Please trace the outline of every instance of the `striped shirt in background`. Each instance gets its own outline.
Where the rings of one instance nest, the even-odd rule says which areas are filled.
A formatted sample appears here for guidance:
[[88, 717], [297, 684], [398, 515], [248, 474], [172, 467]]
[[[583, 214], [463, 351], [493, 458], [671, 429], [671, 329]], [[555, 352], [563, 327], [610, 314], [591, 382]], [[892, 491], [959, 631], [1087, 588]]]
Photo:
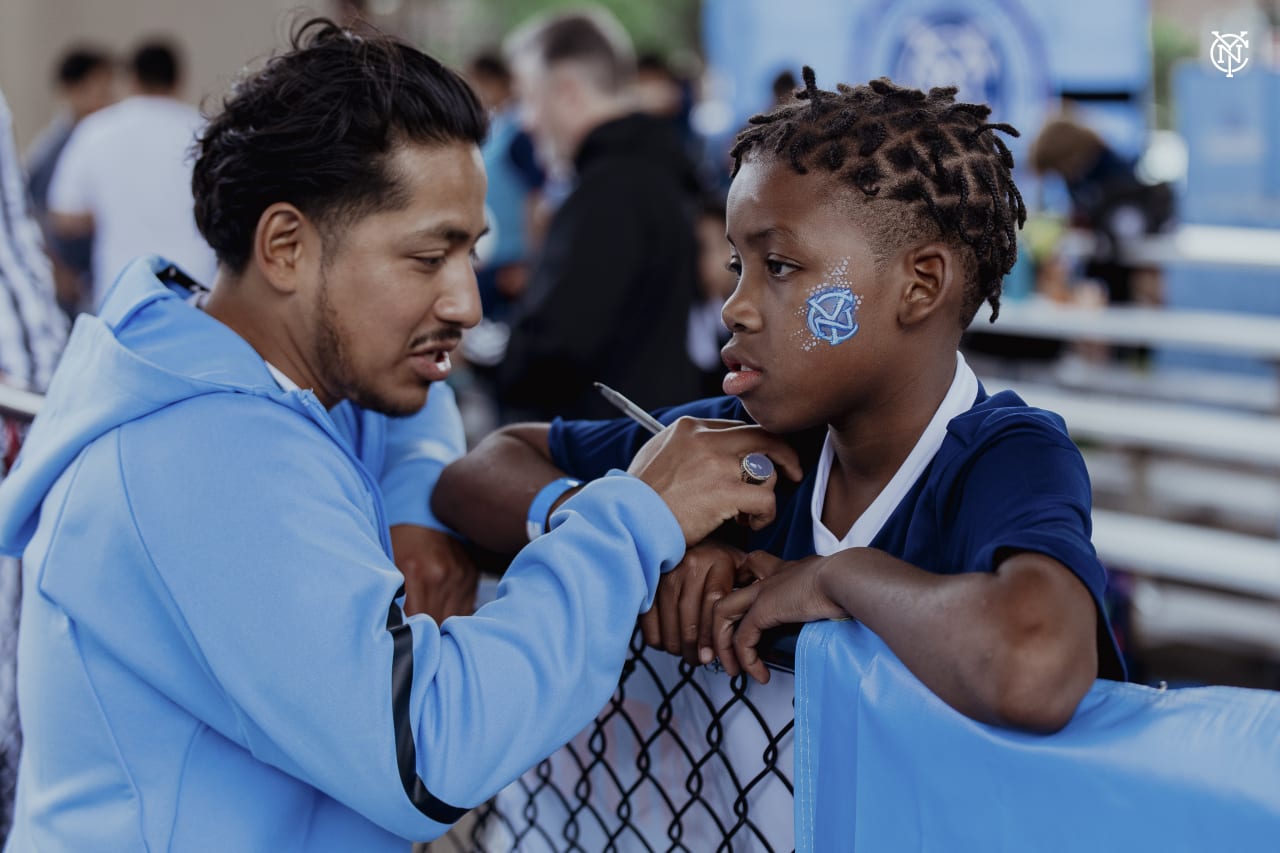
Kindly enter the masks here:
[[[50, 262], [44, 253], [38, 226], [29, 214], [25, 183], [14, 142], [11, 113], [0, 91], [0, 382], [35, 391], [45, 391], [67, 337], [67, 319], [56, 304]], [[7, 836], [12, 825], [17, 772], [22, 742], [16, 698], [16, 669], [21, 580], [19, 561], [14, 558], [0, 558], [0, 844]], [[0, 452], [3, 456], [2, 470], [6, 472], [17, 452], [25, 425], [6, 419], [0, 421]]]
[[56, 304], [50, 263], [44, 252], [38, 226], [29, 215], [24, 179], [14, 141], [11, 113], [2, 93], [0, 93], [0, 381], [28, 390], [43, 391], [48, 384], [66, 339], [68, 320]]

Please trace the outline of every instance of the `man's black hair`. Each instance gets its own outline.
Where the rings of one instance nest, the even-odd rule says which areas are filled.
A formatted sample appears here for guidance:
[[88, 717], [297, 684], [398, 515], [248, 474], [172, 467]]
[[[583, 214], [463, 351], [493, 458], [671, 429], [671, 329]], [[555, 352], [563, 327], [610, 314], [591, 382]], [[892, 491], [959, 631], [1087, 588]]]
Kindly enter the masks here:
[[291, 51], [269, 59], [264, 68], [240, 80], [196, 144], [197, 159], [192, 178], [196, 223], [222, 264], [238, 275], [248, 264], [259, 217], [272, 203], [289, 202], [313, 220], [330, 237], [344, 224], [376, 211], [394, 209], [407, 203], [403, 186], [386, 162], [400, 144], [439, 145], [454, 142], [481, 144], [488, 129], [485, 111], [463, 79], [431, 57], [406, 44], [380, 34], [355, 33], [321, 17], [302, 24], [294, 33]]
[[59, 85], [66, 89], [82, 82], [97, 70], [110, 67], [111, 59], [106, 52], [90, 46], [78, 46], [68, 50], [59, 61], [56, 70], [56, 79]]
[[935, 87], [926, 92], [897, 86], [885, 77], [860, 86], [838, 85], [836, 92], [818, 89], [812, 68], [803, 68], [804, 89], [769, 112], [752, 117], [731, 151], [735, 175], [747, 155], [761, 153], [787, 163], [800, 175], [815, 169], [832, 174], [871, 201], [888, 200], [904, 204], [913, 216], [890, 210], [864, 220], [876, 235], [881, 256], [931, 232], [956, 246], [965, 264], [966, 283], [961, 322], [966, 327], [984, 300], [991, 303], [993, 321], [998, 313], [1002, 279], [1013, 266], [1017, 255], [1016, 231], [1026, 220], [1026, 207], [1012, 178], [1013, 156], [996, 131], [1018, 136], [1012, 125], [988, 123], [989, 106], [955, 101], [956, 87]]
[[143, 87], [150, 89], [166, 90], [175, 88], [181, 75], [178, 49], [172, 43], [162, 40], [153, 40], [140, 45], [135, 51], [129, 62], [129, 70]]

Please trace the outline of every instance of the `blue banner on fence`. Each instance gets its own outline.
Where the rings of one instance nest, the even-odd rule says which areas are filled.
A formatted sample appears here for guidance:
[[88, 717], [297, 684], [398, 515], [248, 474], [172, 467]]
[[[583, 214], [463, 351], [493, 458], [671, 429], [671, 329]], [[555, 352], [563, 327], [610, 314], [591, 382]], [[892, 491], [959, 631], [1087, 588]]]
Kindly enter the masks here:
[[1084, 699], [1074, 719], [1063, 731], [1045, 738], [976, 723], [952, 710], [922, 685], [872, 632], [853, 622], [807, 625], [798, 643], [795, 747], [796, 851], [930, 850], [965, 851], [1191, 850], [1275, 851], [1280, 832], [1280, 693], [1219, 687], [1161, 690], [1100, 680]]

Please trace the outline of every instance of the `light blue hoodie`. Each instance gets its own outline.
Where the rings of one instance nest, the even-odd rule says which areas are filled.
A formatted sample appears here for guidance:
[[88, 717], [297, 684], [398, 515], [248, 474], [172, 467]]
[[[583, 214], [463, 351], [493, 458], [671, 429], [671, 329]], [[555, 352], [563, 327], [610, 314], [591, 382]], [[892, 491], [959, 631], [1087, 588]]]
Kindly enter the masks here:
[[406, 851], [404, 839], [433, 838], [588, 724], [614, 689], [637, 614], [649, 604], [658, 576], [684, 555], [680, 526], [656, 494], [638, 479], [618, 474], [590, 484], [555, 513], [552, 531], [523, 550], [502, 581], [498, 599], [472, 616], [435, 622], [402, 614], [402, 580], [391, 559], [384, 490], [401, 505], [397, 520], [425, 523], [426, 491], [394, 472], [404, 466], [429, 480], [441, 463], [416, 427], [445, 430], [444, 445], [456, 444], [456, 408], [434, 403], [412, 419], [393, 420], [342, 404], [329, 413], [309, 391], [282, 392], [255, 351], [235, 333], [187, 303], [187, 291], [157, 278], [166, 262], [148, 258], [127, 268], [96, 318], [81, 317], [17, 466], [0, 487], [0, 550], [24, 556], [24, 595], [19, 646], [20, 706], [25, 735], [14, 829], [6, 849], [17, 851]]

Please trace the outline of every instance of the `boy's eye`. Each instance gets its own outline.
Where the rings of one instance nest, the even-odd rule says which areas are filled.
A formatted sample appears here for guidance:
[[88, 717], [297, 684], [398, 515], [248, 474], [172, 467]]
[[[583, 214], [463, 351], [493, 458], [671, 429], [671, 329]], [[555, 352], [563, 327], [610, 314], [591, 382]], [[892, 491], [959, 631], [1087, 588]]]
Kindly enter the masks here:
[[784, 261], [768, 257], [765, 261], [766, 268], [770, 275], [777, 277], [782, 277], [799, 268], [798, 266]]
[[736, 257], [731, 257], [725, 264], [725, 269], [729, 272], [740, 278], [741, 276], [742, 268], [740, 259]]

